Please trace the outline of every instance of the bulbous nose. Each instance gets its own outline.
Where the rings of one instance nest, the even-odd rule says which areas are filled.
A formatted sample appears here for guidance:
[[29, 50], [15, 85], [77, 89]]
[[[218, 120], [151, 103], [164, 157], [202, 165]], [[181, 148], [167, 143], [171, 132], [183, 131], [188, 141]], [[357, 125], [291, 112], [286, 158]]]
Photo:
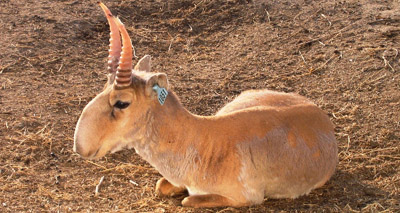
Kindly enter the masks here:
[[85, 158], [95, 158], [97, 154], [102, 146], [102, 139], [104, 136], [104, 132], [105, 122], [107, 122], [107, 117], [103, 116], [106, 114], [108, 115], [109, 109], [108, 98], [108, 94], [101, 93], [88, 103], [84, 109], [75, 127], [73, 151]]
[[79, 140], [75, 139], [73, 149], [73, 151], [77, 153], [83, 157], [86, 158], [94, 157], [93, 156], [97, 150], [85, 148], [83, 147]]
[[[73, 151], [77, 153], [81, 156], [85, 158], [89, 158], [93, 157], [96, 153], [98, 149], [98, 147], [91, 143], [89, 143], [94, 139], [90, 137], [88, 137], [87, 132], [88, 132], [84, 125], [82, 125], [82, 120], [81, 118], [78, 122], [75, 130], [74, 139]], [[88, 140], [88, 138], [91, 138], [92, 140]]]

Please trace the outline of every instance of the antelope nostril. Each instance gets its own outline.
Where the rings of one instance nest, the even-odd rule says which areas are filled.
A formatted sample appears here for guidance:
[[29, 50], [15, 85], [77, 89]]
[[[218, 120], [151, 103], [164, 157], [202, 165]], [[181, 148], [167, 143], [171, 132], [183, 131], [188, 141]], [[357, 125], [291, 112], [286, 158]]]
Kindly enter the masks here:
[[96, 156], [100, 150], [101, 146], [100, 148], [96, 150], [96, 152], [92, 155], [88, 155], [91, 157], [96, 157]]
[[88, 157], [92, 155], [96, 150], [92, 151], [88, 150], [85, 150], [82, 146], [77, 140], [74, 144], [73, 151], [77, 153], [83, 157]]
[[81, 156], [85, 158], [92, 158], [96, 157], [96, 156], [99, 152], [101, 148], [101, 145], [98, 149], [94, 149], [82, 146], [78, 141], [75, 141], [73, 148], [73, 151], [77, 153]]

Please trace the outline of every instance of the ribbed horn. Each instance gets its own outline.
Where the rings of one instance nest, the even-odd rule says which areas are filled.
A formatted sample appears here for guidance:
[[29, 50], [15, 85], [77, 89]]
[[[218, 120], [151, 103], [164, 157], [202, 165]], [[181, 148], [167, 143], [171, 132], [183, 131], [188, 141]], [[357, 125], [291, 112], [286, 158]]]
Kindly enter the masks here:
[[117, 68], [121, 53], [121, 40], [119, 30], [114, 18], [113, 17], [112, 13], [110, 11], [103, 3], [99, 2], [98, 3], [103, 10], [105, 14], [109, 24], [110, 28], [110, 38], [108, 62], [108, 72], [112, 74], [116, 73]]
[[117, 25], [121, 34], [122, 40], [123, 45], [121, 55], [119, 62], [119, 65], [117, 69], [115, 81], [115, 85], [120, 88], [129, 86], [131, 82], [132, 68], [132, 60], [133, 50], [131, 40], [127, 31], [124, 25], [119, 19], [114, 17], [115, 22]]

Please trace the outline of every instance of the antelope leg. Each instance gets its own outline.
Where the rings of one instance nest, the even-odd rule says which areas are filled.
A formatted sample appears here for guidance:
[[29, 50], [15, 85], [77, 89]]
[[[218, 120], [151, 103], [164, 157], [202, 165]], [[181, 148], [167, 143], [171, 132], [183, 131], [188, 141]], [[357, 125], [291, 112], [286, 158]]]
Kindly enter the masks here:
[[156, 194], [159, 196], [172, 196], [180, 194], [182, 194], [187, 191], [185, 187], [177, 187], [173, 185], [167, 180], [164, 178], [162, 178], [158, 180], [156, 186]]

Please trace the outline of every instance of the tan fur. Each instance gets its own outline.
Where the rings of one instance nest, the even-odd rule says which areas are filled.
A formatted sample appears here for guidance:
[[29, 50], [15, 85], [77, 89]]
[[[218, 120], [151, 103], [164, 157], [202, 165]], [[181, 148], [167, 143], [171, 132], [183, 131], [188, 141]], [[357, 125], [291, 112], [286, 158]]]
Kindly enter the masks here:
[[[162, 107], [156, 99], [156, 93], [151, 89], [154, 83], [169, 88], [165, 74], [150, 73], [150, 60], [147, 58], [140, 61], [136, 67], [144, 71], [133, 71], [132, 87], [121, 90], [115, 89], [112, 83], [108, 83], [103, 91], [85, 107], [76, 127], [74, 149], [83, 156], [89, 158], [99, 158], [112, 151], [117, 151], [123, 148], [135, 148], [136, 152], [157, 169], [164, 178], [159, 181], [156, 188], [157, 193], [171, 196], [182, 192], [187, 189], [190, 196], [181, 201], [184, 206], [203, 207], [226, 206], [242, 206], [262, 203], [264, 196], [276, 198], [295, 198], [323, 185], [333, 175], [337, 162], [337, 145], [334, 135], [333, 126], [326, 114], [314, 104], [302, 96], [265, 90], [252, 90], [243, 93], [213, 116], [201, 116], [193, 115], [184, 108], [171, 89], [165, 103]], [[117, 100], [131, 103], [128, 108], [120, 110], [113, 107]]]
[[161, 178], [157, 181], [156, 186], [156, 194], [159, 196], [174, 196], [180, 194], [181, 194], [187, 191], [185, 187], [177, 187], [173, 185], [164, 178]]

